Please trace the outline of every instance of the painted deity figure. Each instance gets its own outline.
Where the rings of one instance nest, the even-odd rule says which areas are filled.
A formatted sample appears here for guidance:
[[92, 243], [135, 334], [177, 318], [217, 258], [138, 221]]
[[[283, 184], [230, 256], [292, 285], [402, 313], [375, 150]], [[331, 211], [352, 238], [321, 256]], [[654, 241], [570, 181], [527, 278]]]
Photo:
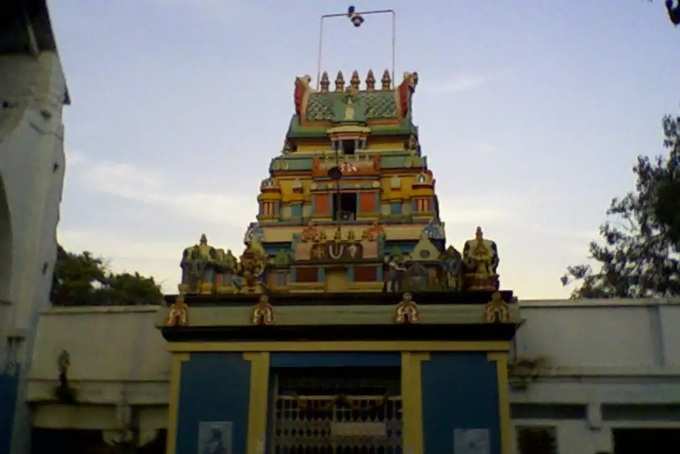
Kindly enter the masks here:
[[214, 291], [225, 292], [233, 291], [239, 264], [230, 250], [225, 253], [224, 249], [215, 248], [209, 245], [205, 233], [200, 238], [199, 244], [184, 249], [180, 265], [182, 269], [182, 282], [180, 286], [180, 293], [210, 293]]
[[180, 265], [182, 269], [182, 284], [183, 290], [192, 292], [200, 292], [202, 284], [207, 283], [212, 284], [214, 277], [214, 269], [211, 265], [215, 263], [215, 249], [208, 245], [206, 235], [202, 233], [199, 244], [189, 247], [184, 250]]
[[395, 310], [394, 319], [395, 323], [404, 324], [409, 324], [418, 322], [420, 320], [420, 316], [418, 311], [417, 304], [413, 301], [411, 293], [406, 292], [408, 293], [404, 293], [402, 300], [397, 306]]
[[461, 255], [453, 246], [449, 246], [443, 254], [442, 253], [441, 260], [445, 276], [446, 287], [450, 290], [461, 290], [462, 285], [463, 260]]
[[217, 291], [220, 293], [228, 292], [229, 293], [235, 291], [237, 286], [239, 285], [239, 279], [237, 275], [239, 267], [238, 261], [229, 249], [225, 254], [224, 249], [215, 249], [215, 259], [216, 281]]
[[492, 241], [483, 238], [483, 233], [481, 227], [477, 227], [475, 238], [474, 240], [468, 240], [465, 244], [463, 252], [463, 261], [465, 269], [464, 274], [464, 285], [467, 290], [479, 290], [492, 291], [498, 289], [498, 276], [496, 272], [499, 261], [496, 244]]
[[420, 263], [416, 262], [412, 262], [408, 267], [404, 275], [402, 282], [402, 286], [404, 290], [418, 292], [427, 290], [429, 286], [430, 282], [427, 268]]
[[407, 270], [405, 263], [405, 256], [398, 251], [386, 257], [387, 271], [385, 278], [385, 285], [384, 290], [387, 292], [398, 292], [401, 290], [404, 274]]
[[379, 237], [384, 236], [384, 230], [382, 226], [375, 220], [372, 225], [367, 229], [362, 232], [362, 239], [369, 241], [375, 241], [379, 239]]
[[492, 300], [485, 305], [484, 314], [484, 321], [488, 323], [504, 323], [510, 321], [510, 312], [508, 304], [503, 300], [500, 292], [497, 291], [492, 294]]
[[240, 291], [252, 293], [258, 293], [262, 291], [262, 277], [267, 264], [267, 255], [261, 243], [256, 238], [247, 245], [246, 249], [240, 259], [241, 264], [240, 269], [241, 275], [243, 279], [243, 285]]
[[184, 326], [188, 325], [188, 305], [184, 302], [184, 298], [180, 295], [170, 307], [166, 321], [166, 326]]
[[273, 309], [272, 305], [269, 303], [269, 299], [267, 295], [262, 295], [258, 303], [253, 309], [251, 317], [252, 324], [257, 325], [269, 325], [273, 324], [274, 320]]
[[200, 454], [226, 454], [227, 452], [223, 442], [223, 435], [222, 431], [218, 428], [212, 428], [210, 434], [210, 438], [206, 440]]

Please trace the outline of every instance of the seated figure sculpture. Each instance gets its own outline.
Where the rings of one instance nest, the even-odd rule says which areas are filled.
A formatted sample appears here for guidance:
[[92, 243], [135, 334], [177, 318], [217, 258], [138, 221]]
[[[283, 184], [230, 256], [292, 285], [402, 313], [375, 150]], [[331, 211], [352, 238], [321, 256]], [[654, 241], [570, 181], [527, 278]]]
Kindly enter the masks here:
[[202, 234], [199, 243], [184, 250], [181, 262], [182, 274], [182, 282], [179, 287], [181, 294], [191, 293], [196, 294], [210, 294], [214, 292], [227, 293], [235, 292], [238, 285], [238, 262], [229, 249], [226, 253], [223, 249], [215, 248], [209, 245], [205, 234]]
[[464, 269], [463, 278], [465, 290], [478, 291], [494, 291], [498, 289], [499, 285], [498, 276], [496, 272], [499, 261], [496, 244], [492, 241], [483, 238], [483, 233], [481, 227], [477, 227], [475, 239], [466, 241], [463, 252], [463, 259]]
[[258, 239], [254, 239], [246, 245], [246, 249], [240, 258], [240, 265], [239, 269], [242, 280], [240, 287], [240, 292], [245, 293], [263, 293], [263, 276], [267, 263], [267, 255], [262, 245]]
[[215, 260], [216, 277], [215, 280], [215, 291], [218, 293], [231, 293], [236, 292], [240, 284], [241, 279], [238, 275], [239, 265], [237, 260], [230, 250], [225, 253], [223, 249], [216, 249]]
[[459, 291], [462, 289], [462, 280], [463, 262], [461, 254], [452, 246], [449, 246], [440, 258], [445, 277], [445, 287], [450, 290]]
[[202, 233], [199, 244], [189, 247], [184, 250], [180, 266], [182, 269], [182, 282], [180, 285], [180, 293], [194, 293], [211, 292], [215, 270], [213, 265], [215, 261], [215, 249], [208, 245], [206, 235]]

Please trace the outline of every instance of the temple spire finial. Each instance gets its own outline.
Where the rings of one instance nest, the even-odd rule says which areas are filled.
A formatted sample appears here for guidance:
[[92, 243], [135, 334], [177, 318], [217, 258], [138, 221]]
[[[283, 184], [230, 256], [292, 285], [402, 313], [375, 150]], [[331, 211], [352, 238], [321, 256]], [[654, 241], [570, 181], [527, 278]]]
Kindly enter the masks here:
[[359, 89], [360, 81], [359, 75], [357, 70], [354, 70], [351, 77], [350, 84], [353, 89], [357, 90]]
[[375, 88], [375, 78], [372, 69], [369, 69], [366, 79], [366, 89], [370, 91], [374, 90]]
[[335, 91], [338, 92], [343, 92], [345, 83], [342, 71], [338, 71], [338, 73], [335, 82]]
[[391, 88], [391, 77], [389, 71], [386, 69], [384, 72], [381, 80], [382, 84], [382, 89], [385, 90], [390, 90]]
[[324, 71], [321, 78], [320, 82], [321, 92], [328, 92], [329, 88], [329, 81], [328, 72]]

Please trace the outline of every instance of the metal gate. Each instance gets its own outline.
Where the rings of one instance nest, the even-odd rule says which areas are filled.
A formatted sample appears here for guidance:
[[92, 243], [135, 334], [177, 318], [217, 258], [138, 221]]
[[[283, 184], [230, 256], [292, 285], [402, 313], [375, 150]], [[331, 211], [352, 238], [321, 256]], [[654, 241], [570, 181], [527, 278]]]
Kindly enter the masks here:
[[273, 454], [401, 454], [402, 422], [402, 411], [401, 398], [397, 396], [358, 396], [354, 395], [314, 396], [279, 395], [274, 397], [272, 433]]

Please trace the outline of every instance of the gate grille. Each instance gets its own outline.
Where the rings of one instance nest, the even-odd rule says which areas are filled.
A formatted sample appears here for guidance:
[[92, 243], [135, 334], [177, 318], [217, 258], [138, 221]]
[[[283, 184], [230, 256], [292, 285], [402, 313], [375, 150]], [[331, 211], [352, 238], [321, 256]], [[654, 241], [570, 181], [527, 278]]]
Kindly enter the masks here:
[[273, 412], [273, 454], [401, 454], [402, 411], [401, 398], [397, 396], [311, 396], [279, 395], [275, 398]]

